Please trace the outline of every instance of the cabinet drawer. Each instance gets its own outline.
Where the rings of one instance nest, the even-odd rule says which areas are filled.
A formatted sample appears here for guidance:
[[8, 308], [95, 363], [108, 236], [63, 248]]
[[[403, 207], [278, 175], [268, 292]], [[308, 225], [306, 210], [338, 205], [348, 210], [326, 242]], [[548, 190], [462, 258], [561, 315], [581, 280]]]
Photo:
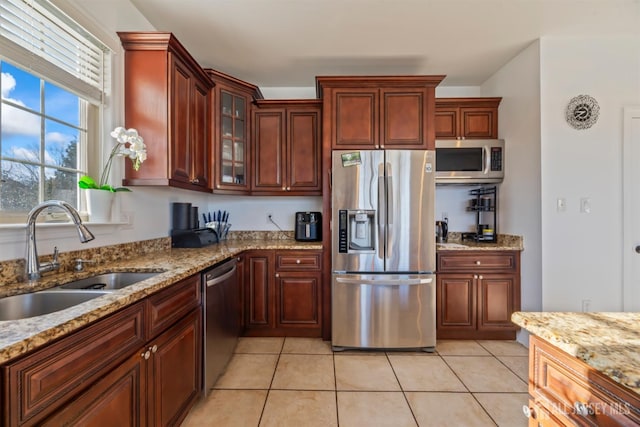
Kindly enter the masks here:
[[150, 339], [178, 321], [182, 317], [201, 304], [201, 295], [200, 276], [197, 275], [183, 280], [168, 288], [150, 297], [147, 302], [149, 306], [149, 313], [148, 338]]
[[552, 347], [533, 335], [530, 341], [530, 371], [529, 392], [533, 399], [553, 415], [561, 419], [570, 420], [570, 424], [601, 426], [636, 426], [640, 424], [640, 400], [630, 392], [613, 382], [578, 359]]
[[301, 252], [276, 252], [276, 270], [299, 271], [299, 270], [312, 271], [320, 270], [321, 264], [321, 252], [299, 251]]
[[144, 336], [143, 319], [144, 307], [143, 303], [138, 303], [65, 338], [60, 340], [33, 354], [3, 367], [4, 388], [9, 410], [4, 415], [3, 425], [38, 425], [42, 419], [65, 404], [88, 384], [92, 383], [143, 345], [145, 341]]
[[476, 272], [490, 271], [511, 272], [517, 271], [517, 255], [513, 252], [501, 252], [495, 251], [491, 252], [483, 251], [461, 251], [450, 253], [438, 253], [437, 272], [461, 272], [465, 271]]

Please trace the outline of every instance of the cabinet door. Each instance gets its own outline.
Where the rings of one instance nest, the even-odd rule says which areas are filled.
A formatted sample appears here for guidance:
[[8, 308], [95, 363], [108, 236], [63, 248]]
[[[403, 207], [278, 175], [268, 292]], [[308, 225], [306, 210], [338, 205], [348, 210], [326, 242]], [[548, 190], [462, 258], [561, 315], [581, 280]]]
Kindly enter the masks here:
[[48, 419], [41, 425], [55, 427], [65, 425], [100, 426], [120, 426], [125, 427], [132, 426], [146, 426], [147, 406], [147, 374], [146, 370], [147, 362], [137, 351], [127, 360], [100, 380], [93, 384], [84, 392], [77, 396], [61, 410]]
[[270, 251], [258, 251], [245, 255], [245, 310], [246, 316], [245, 327], [249, 329], [252, 328], [269, 328], [274, 326], [274, 318], [273, 279], [273, 253]]
[[287, 174], [288, 178], [287, 191], [308, 195], [314, 194], [321, 195], [322, 182], [321, 177], [321, 146], [319, 126], [320, 120], [320, 108], [312, 110], [297, 110], [291, 109], [287, 110]]
[[192, 404], [200, 395], [202, 388], [201, 368], [202, 360], [202, 329], [201, 324], [202, 314], [200, 309], [195, 309], [190, 314], [158, 337], [150, 342], [148, 350], [151, 354], [149, 360], [149, 425], [164, 426], [179, 425], [187, 413]]
[[277, 305], [276, 326], [280, 328], [291, 328], [302, 327], [307, 328], [311, 326], [320, 326], [320, 273], [298, 272], [281, 272], [276, 274], [276, 297]]
[[250, 188], [250, 180], [248, 174], [249, 157], [248, 134], [249, 129], [248, 108], [249, 101], [247, 97], [227, 89], [221, 89], [218, 93], [219, 103], [217, 112], [218, 116], [218, 125], [217, 148], [215, 160], [217, 162], [216, 185], [215, 190], [228, 190], [232, 192], [247, 193]]
[[208, 88], [196, 80], [194, 80], [193, 93], [193, 107], [192, 146], [192, 166], [191, 183], [196, 186], [210, 189], [209, 179], [210, 169], [209, 147], [211, 142], [210, 139], [210, 92]]
[[485, 138], [489, 139], [498, 137], [498, 113], [497, 108], [489, 108], [477, 107], [471, 108], [465, 107], [460, 109], [460, 128], [461, 136], [465, 138]]
[[511, 314], [519, 308], [516, 309], [515, 304], [516, 298], [514, 294], [518, 287], [516, 284], [517, 279], [514, 275], [504, 274], [483, 274], [478, 276], [478, 329], [509, 329], [516, 330], [517, 327], [511, 321]]
[[435, 119], [434, 123], [435, 131], [435, 138], [452, 139], [458, 138], [460, 134], [459, 125], [459, 114], [460, 112], [458, 108], [437, 108], [435, 114]]
[[263, 111], [254, 111], [253, 116], [253, 155], [254, 163], [252, 192], [264, 191], [269, 192], [279, 192], [286, 191], [285, 160], [286, 135], [285, 130], [285, 109], [270, 109]]
[[381, 133], [380, 148], [427, 149], [428, 140], [426, 127], [427, 117], [427, 100], [428, 92], [426, 88], [388, 89], [380, 89], [380, 127]]
[[377, 147], [379, 143], [379, 96], [378, 89], [355, 89], [336, 89], [333, 93], [332, 130], [335, 134], [332, 140], [332, 149], [372, 149]]
[[171, 129], [172, 136], [171, 145], [171, 179], [177, 181], [186, 183], [190, 183], [191, 165], [191, 136], [190, 132], [191, 124], [191, 117], [192, 75], [186, 66], [180, 61], [173, 56], [172, 67], [171, 96], [172, 120], [173, 125]]
[[438, 330], [454, 329], [459, 330], [476, 330], [476, 296], [474, 275], [468, 274], [440, 274], [437, 276], [436, 299], [437, 325]]
[[73, 397], [128, 358], [130, 354], [145, 343], [143, 322], [144, 304], [138, 303], [126, 308], [111, 316], [57, 341], [31, 354], [2, 367], [2, 379], [6, 402], [7, 411], [0, 411], [2, 418], [0, 424], [13, 426], [27, 424], [31, 425], [38, 424], [48, 415], [68, 404]]

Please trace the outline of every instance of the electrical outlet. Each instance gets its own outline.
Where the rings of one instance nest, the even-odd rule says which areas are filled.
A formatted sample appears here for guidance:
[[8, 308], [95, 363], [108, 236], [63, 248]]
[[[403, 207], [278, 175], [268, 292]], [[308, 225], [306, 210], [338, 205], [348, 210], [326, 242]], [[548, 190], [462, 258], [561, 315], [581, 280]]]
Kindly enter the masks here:
[[557, 201], [557, 212], [565, 212], [566, 210], [566, 199], [564, 198], [558, 198]]
[[591, 199], [588, 197], [584, 197], [580, 199], [580, 212], [583, 213], [587, 213], [587, 214], [591, 213]]
[[442, 220], [446, 222], [448, 222], [448, 214], [447, 212], [443, 212], [442, 215]]
[[272, 223], [273, 215], [272, 213], [267, 213], [266, 218], [266, 222], [267, 224], [271, 224]]

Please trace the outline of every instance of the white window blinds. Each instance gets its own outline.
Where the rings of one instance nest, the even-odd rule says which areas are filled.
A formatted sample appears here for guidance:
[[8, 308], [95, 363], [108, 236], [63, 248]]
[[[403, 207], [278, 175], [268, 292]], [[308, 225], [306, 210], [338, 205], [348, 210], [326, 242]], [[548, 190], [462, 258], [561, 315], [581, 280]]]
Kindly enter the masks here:
[[105, 84], [105, 58], [108, 48], [102, 43], [78, 25], [70, 18], [46, 0], [0, 0], [0, 54], [6, 58], [15, 60], [35, 73], [60, 83], [80, 95], [101, 103]]

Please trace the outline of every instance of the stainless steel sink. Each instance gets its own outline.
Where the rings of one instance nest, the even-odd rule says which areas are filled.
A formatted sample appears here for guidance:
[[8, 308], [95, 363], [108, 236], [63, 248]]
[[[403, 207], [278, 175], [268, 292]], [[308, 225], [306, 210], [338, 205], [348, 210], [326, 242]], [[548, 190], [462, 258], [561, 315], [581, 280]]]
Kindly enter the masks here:
[[95, 290], [115, 290], [123, 288], [152, 277], [161, 273], [159, 272], [110, 272], [97, 275], [67, 283], [60, 286], [56, 289], [70, 289]]
[[31, 293], [23, 294], [0, 298], [0, 320], [18, 320], [56, 312], [112, 292], [106, 291], [95, 291], [71, 290], [62, 292], [47, 290]]

